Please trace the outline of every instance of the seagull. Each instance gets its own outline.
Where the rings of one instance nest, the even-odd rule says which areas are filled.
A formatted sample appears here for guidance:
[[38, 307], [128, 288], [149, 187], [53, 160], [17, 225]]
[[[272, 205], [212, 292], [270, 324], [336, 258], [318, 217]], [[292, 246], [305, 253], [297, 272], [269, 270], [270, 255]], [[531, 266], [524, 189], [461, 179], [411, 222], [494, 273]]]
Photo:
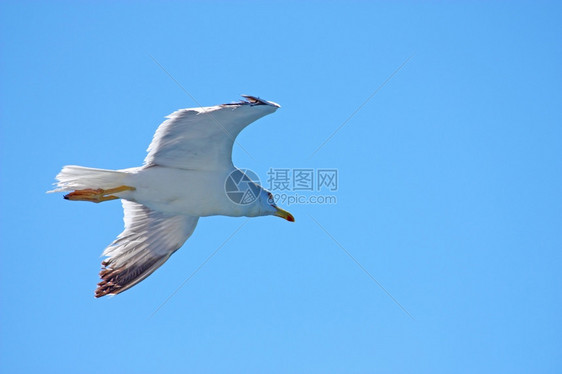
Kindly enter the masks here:
[[65, 166], [56, 177], [56, 188], [50, 192], [66, 192], [64, 200], [100, 203], [121, 198], [124, 211], [124, 230], [104, 251], [99, 283], [95, 292], [95, 297], [118, 294], [141, 282], [167, 261], [172, 254], [179, 249], [192, 234], [200, 217], [219, 215], [237, 217], [244, 216], [251, 217], [273, 215], [294, 223], [294, 216], [277, 206], [271, 193], [257, 184], [249, 173], [235, 167], [232, 161], [232, 150], [236, 137], [247, 125], [281, 108], [278, 104], [252, 96], [242, 95], [244, 99], [238, 102], [208, 107], [182, 109], [174, 112], [158, 127], [149, 146], [143, 166], [118, 170], [108, 170], [71, 165]]

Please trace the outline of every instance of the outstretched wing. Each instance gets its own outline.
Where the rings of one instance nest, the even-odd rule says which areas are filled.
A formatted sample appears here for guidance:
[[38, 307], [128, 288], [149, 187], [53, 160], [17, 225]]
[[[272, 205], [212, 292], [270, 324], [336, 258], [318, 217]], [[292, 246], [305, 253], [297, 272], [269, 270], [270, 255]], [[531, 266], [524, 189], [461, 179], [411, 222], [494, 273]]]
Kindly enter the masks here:
[[231, 155], [236, 136], [248, 125], [258, 119], [277, 110], [279, 105], [250, 96], [243, 96], [248, 100], [231, 104], [179, 110], [166, 117], [169, 118], [159, 126], [148, 149], [148, 153], [144, 163], [149, 166], [154, 165], [184, 169], [209, 170], [219, 170], [233, 167]]
[[124, 214], [125, 230], [104, 250], [103, 255], [108, 257], [102, 263], [102, 269], [100, 273], [101, 280], [95, 293], [96, 298], [110, 294], [114, 295], [124, 291], [138, 283], [147, 277], [165, 262], [192, 234], [196, 226], [199, 217], [181, 216], [168, 216], [150, 209], [141, 204], [122, 199]]

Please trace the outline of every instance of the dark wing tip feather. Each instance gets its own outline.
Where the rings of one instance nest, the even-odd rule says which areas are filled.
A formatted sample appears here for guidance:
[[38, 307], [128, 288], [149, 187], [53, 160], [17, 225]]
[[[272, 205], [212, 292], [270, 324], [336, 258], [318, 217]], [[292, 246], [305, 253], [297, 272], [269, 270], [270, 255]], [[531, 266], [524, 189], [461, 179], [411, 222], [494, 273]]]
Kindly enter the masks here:
[[280, 105], [276, 103], [264, 100], [258, 97], [249, 95], [240, 95], [246, 100], [239, 100], [241, 101], [225, 104], [222, 105], [224, 106], [235, 105], [248, 105], [252, 106], [259, 105], [267, 105], [272, 106], [278, 108], [280, 107]]
[[162, 257], [154, 257], [146, 260], [140, 263], [130, 265], [126, 265], [116, 268], [110, 268], [111, 263], [110, 259], [102, 261], [102, 268], [99, 274], [101, 281], [96, 285], [98, 286], [95, 292], [95, 297], [97, 298], [109, 295], [115, 295], [124, 291], [138, 283], [147, 277], [159, 267], [162, 263], [166, 261], [169, 256], [164, 256]]
[[122, 278], [119, 274], [124, 270], [123, 268], [119, 269], [112, 269], [104, 267], [100, 272], [100, 277], [102, 280], [96, 285], [98, 286], [95, 292], [95, 297], [97, 298], [111, 294], [117, 294], [121, 292], [124, 284], [121, 284]]
[[262, 104], [263, 105], [268, 105], [268, 102], [259, 98], [259, 97], [248, 95], [240, 95], [245, 98], [248, 103], [256, 105]]

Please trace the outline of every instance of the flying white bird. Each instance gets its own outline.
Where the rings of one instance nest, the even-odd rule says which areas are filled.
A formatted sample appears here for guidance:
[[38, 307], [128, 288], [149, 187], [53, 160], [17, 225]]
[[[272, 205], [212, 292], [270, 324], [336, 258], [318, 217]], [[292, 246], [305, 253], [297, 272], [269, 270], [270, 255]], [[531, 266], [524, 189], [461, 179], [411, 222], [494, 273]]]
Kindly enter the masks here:
[[272, 194], [253, 182], [251, 177], [233, 165], [231, 155], [235, 138], [246, 126], [260, 118], [277, 110], [279, 105], [256, 97], [243, 95], [247, 99], [236, 103], [207, 107], [184, 109], [172, 113], [158, 128], [148, 149], [148, 154], [142, 167], [119, 170], [108, 170], [66, 165], [57, 176], [57, 188], [51, 192], [73, 191], [63, 197], [68, 200], [88, 201], [97, 203], [122, 198], [125, 229], [105, 250], [100, 275], [101, 280], [95, 292], [96, 297], [121, 293], [143, 280], [164, 263], [192, 234], [200, 217], [216, 215], [253, 217], [257, 216], [276, 215], [294, 223], [294, 217], [288, 212], [276, 206]]

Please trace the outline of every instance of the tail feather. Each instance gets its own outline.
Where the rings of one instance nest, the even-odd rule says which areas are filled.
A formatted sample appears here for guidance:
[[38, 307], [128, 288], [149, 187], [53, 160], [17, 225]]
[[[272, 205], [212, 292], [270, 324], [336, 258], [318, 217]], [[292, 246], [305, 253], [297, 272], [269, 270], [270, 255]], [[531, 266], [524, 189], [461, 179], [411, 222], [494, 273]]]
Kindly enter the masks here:
[[60, 192], [87, 189], [107, 189], [126, 184], [126, 179], [129, 173], [127, 171], [100, 169], [71, 165], [69, 165], [64, 167], [56, 177], [57, 181], [56, 188], [47, 192]]

